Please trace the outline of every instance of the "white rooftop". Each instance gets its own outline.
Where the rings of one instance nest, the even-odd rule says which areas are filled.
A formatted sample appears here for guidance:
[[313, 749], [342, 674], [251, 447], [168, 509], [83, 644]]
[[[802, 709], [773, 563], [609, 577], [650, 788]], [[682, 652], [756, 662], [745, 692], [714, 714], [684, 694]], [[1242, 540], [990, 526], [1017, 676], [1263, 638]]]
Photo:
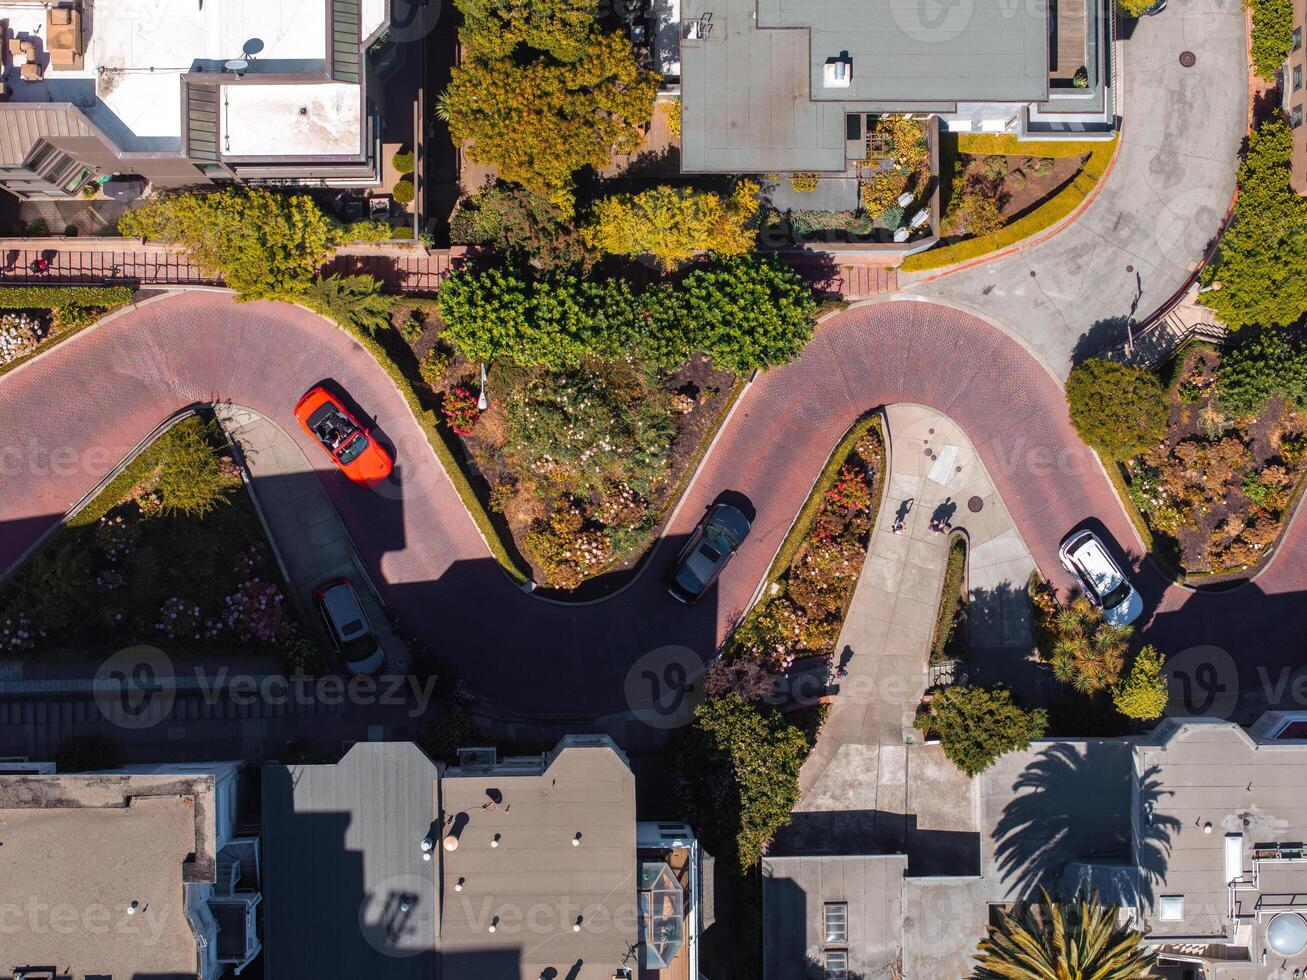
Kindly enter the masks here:
[[[83, 0], [84, 67], [76, 70], [50, 70], [42, 41], [45, 31], [46, 5], [34, 2], [0, 3], [0, 18], [7, 20], [12, 37], [36, 39], [45, 78], [35, 82], [20, 81], [15, 69], [9, 73], [14, 102], [71, 102], [83, 110], [90, 120], [127, 152], [177, 152], [181, 145], [181, 74], [195, 70], [219, 71], [226, 60], [251, 56], [250, 80], [262, 72], [322, 74], [327, 64], [327, 0]], [[384, 2], [364, 4], [363, 37], [376, 30], [384, 17]]]
[[250, 85], [250, 76], [222, 86], [221, 130], [223, 156], [317, 156], [357, 154], [360, 150], [362, 114], [361, 87], [355, 84], [332, 82]]

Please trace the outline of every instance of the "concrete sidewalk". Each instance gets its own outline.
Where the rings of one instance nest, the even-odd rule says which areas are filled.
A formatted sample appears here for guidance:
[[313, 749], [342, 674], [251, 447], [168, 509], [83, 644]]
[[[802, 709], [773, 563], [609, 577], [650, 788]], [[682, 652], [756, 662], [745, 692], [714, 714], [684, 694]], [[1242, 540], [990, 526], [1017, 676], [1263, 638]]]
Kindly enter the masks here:
[[[973, 446], [957, 425], [933, 409], [915, 405], [893, 405], [887, 411], [891, 456], [886, 489], [858, 586], [837, 645], [849, 669], [817, 742], [800, 775], [801, 800], [795, 813], [811, 815], [795, 822], [800, 835], [804, 824], [820, 829], [823, 846], [865, 847], [868, 833], [883, 848], [910, 848], [915, 831], [975, 832], [974, 811], [957, 803], [971, 798], [970, 782], [945, 760], [938, 746], [922, 746], [911, 722], [929, 681], [928, 659], [946, 564], [949, 536], [930, 532], [931, 518], [941, 514], [969, 535], [970, 594], [989, 597], [980, 636], [969, 636], [970, 642], [1028, 638], [1029, 616], [1025, 587], [1034, 563]], [[891, 531], [897, 513], [911, 499], [901, 534]]]

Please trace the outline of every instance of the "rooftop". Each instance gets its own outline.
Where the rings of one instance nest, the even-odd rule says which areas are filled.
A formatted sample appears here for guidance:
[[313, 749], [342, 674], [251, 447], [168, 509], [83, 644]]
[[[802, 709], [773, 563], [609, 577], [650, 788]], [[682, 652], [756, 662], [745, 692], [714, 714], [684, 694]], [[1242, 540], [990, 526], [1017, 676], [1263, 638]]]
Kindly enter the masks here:
[[149, 976], [194, 977], [198, 968], [197, 944], [185, 911], [185, 882], [213, 879], [212, 777], [100, 776], [0, 776], [0, 832], [4, 873], [0, 875], [0, 908], [20, 913], [6, 916], [0, 956], [0, 975], [8, 975], [21, 967], [57, 964], [72, 978]]
[[[623, 964], [634, 969], [639, 918], [634, 777], [627, 763], [608, 739], [566, 739], [551, 756], [530, 766], [513, 758], [490, 770], [448, 769], [441, 785], [447, 824], [441, 853], [444, 902], [440, 927], [444, 975], [467, 980], [536, 980], [544, 974], [578, 980], [609, 980]], [[448, 837], [458, 843], [450, 851]]]
[[437, 767], [417, 746], [405, 743], [356, 743], [337, 765], [265, 766], [263, 770], [263, 824], [266, 860], [266, 956], [269, 975], [335, 978], [382, 976], [395, 979], [436, 977], [436, 926], [439, 916], [435, 861], [422, 861], [421, 840], [434, 831], [439, 812]]

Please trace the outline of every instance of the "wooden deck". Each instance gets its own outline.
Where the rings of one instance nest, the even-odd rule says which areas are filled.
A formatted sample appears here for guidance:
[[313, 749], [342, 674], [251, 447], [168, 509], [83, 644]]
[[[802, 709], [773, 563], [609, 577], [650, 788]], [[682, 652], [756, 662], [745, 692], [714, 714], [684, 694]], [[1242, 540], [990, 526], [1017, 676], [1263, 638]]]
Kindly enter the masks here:
[[1053, 25], [1053, 33], [1050, 39], [1050, 56], [1049, 79], [1071, 80], [1079, 69], [1087, 64], [1086, 35], [1086, 0], [1050, 0], [1050, 18]]
[[668, 115], [669, 103], [661, 101], [655, 104], [652, 119], [648, 125], [641, 146], [632, 154], [613, 154], [609, 164], [598, 172], [602, 178], [611, 178], [625, 176], [632, 170], [638, 171], [630, 176], [652, 177], [679, 176], [679, 160], [680, 138], [672, 132]]

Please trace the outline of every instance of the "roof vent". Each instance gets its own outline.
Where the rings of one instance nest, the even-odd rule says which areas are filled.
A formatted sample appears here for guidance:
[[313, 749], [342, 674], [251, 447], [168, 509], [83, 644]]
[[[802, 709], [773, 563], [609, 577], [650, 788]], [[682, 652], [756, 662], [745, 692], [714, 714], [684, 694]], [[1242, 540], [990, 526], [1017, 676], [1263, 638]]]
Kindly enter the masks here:
[[823, 88], [851, 88], [852, 72], [852, 60], [847, 51], [842, 51], [838, 57], [829, 58], [823, 66]]

